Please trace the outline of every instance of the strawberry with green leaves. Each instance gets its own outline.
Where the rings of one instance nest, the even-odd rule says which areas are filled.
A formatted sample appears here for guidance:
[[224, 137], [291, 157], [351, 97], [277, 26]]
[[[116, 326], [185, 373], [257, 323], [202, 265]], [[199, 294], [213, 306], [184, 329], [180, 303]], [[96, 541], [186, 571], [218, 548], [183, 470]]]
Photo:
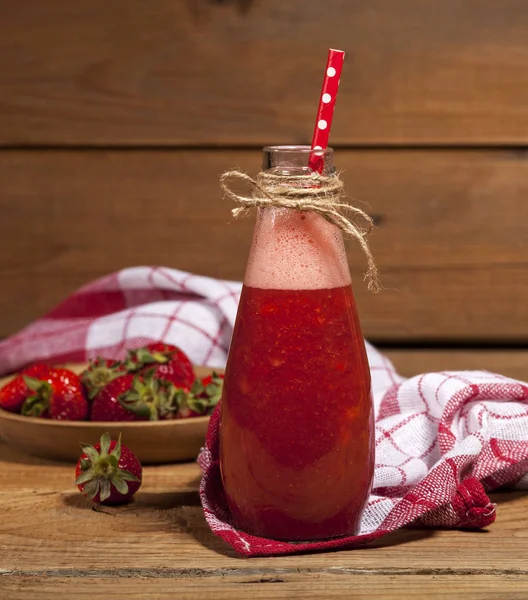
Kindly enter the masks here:
[[79, 377], [70, 370], [62, 368], [50, 368], [46, 374], [38, 377], [22, 375], [24, 381], [31, 393], [25, 400], [21, 408], [21, 414], [27, 416], [47, 418], [58, 420], [86, 420], [88, 413], [88, 403], [84, 395], [82, 384]]
[[196, 397], [188, 388], [173, 388], [171, 396], [174, 408], [174, 419], [186, 418], [200, 416], [204, 416], [207, 412], [207, 401], [204, 399]]
[[129, 351], [125, 364], [129, 372], [138, 372], [142, 373], [149, 372], [153, 369], [153, 375], [157, 378], [171, 383], [178, 388], [190, 388], [193, 383], [195, 378], [193, 366], [190, 360], [182, 350], [173, 345], [157, 342], [135, 350]]
[[91, 411], [91, 421], [125, 421], [162, 420], [172, 418], [174, 413], [174, 405], [173, 401], [175, 392], [168, 385], [152, 376], [152, 373], [143, 375], [129, 373], [116, 378], [104, 387], [93, 400]]
[[19, 373], [8, 383], [0, 389], [0, 408], [15, 413], [20, 413], [24, 402], [33, 392], [28, 386], [23, 376], [25, 376], [41, 380], [45, 380], [50, 369], [49, 366], [38, 363], [30, 366], [24, 369]]
[[176, 418], [186, 418], [210, 414], [221, 398], [223, 385], [223, 376], [213, 372], [212, 374], [201, 379], [197, 379], [193, 384], [190, 389], [177, 389], [174, 394], [174, 400], [176, 407]]
[[196, 381], [191, 389], [194, 395], [198, 397], [207, 399], [209, 409], [213, 409], [217, 405], [220, 400], [222, 395], [224, 375], [213, 371], [212, 374]]
[[184, 388], [176, 388], [173, 392], [176, 418], [186, 418], [210, 414], [221, 398], [223, 385], [223, 375], [213, 372], [212, 374], [201, 379], [196, 379], [190, 389]]
[[121, 443], [121, 434], [117, 442], [111, 439], [110, 434], [104, 433], [99, 443], [94, 446], [87, 444], [81, 444], [82, 454], [76, 466], [76, 478], [75, 483], [81, 492], [95, 503], [110, 504], [119, 504], [129, 502], [141, 485], [142, 479], [142, 468], [140, 462], [130, 449]]
[[87, 396], [92, 401], [98, 393], [111, 381], [124, 374], [126, 370], [123, 362], [99, 357], [90, 361], [88, 366], [81, 375], [81, 380], [86, 390]]

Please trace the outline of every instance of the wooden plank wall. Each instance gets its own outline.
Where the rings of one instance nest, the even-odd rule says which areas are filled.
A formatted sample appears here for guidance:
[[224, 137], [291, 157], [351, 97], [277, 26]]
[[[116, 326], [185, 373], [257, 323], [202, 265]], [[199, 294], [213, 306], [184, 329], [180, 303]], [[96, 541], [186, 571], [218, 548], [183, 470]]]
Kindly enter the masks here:
[[238, 166], [252, 173], [259, 168], [259, 148], [268, 143], [305, 143], [309, 140], [327, 47], [344, 47], [347, 55], [332, 139], [350, 196], [367, 203], [379, 226], [371, 240], [387, 290], [375, 297], [360, 283], [365, 261], [352, 242], [348, 250], [365, 333], [371, 340], [396, 345], [525, 345], [528, 338], [528, 68], [528, 4], [523, 0], [325, 0], [157, 0], [151, 3], [140, 0], [0, 0], [0, 336], [8, 335], [46, 311], [79, 285], [113, 270], [137, 264], [161, 264], [223, 278], [241, 279], [253, 222], [231, 222], [229, 206], [221, 197], [217, 178], [224, 169]]

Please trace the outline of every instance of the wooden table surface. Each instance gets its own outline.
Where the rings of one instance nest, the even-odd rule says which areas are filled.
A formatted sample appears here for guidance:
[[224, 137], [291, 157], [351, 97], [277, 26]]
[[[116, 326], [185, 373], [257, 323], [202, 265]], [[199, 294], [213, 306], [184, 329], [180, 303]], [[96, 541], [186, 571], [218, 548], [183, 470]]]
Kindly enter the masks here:
[[163, 598], [319, 598], [330, 597], [395, 599], [450, 597], [503, 599], [528, 597], [528, 495], [518, 492], [496, 494], [493, 498], [498, 503], [496, 524], [481, 532], [410, 530], [399, 531], [361, 549], [300, 556], [242, 559], [208, 529], [199, 502], [198, 489], [200, 474], [198, 466], [194, 463], [146, 467], [143, 485], [134, 502], [126, 507], [95, 509], [73, 487], [73, 466], [29, 458], [0, 442], [0, 597], [11, 600], [34, 599]]

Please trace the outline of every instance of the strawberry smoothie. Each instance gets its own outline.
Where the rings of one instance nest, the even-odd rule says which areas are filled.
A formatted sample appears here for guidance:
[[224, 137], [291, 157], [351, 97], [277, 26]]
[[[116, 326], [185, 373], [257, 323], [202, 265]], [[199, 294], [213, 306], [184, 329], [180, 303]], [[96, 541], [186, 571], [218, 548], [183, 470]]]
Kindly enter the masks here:
[[369, 368], [355, 304], [341, 232], [317, 214], [274, 208], [259, 211], [225, 375], [222, 403], [221, 448], [221, 471], [228, 502], [236, 526], [252, 534], [276, 539], [299, 540], [328, 538], [358, 532], [363, 509], [371, 489], [374, 461], [373, 436], [373, 414]]

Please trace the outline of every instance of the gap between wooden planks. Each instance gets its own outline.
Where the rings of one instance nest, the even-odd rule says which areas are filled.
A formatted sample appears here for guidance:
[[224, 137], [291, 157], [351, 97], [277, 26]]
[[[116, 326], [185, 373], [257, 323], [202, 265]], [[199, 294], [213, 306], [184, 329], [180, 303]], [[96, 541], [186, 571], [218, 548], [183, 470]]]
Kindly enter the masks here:
[[441, 371], [468, 370], [486, 370], [508, 376], [523, 381], [528, 381], [528, 350], [523, 349], [493, 350], [482, 349], [460, 350], [455, 348], [438, 350], [433, 348], [407, 349], [392, 349], [380, 349], [393, 363], [397, 371], [403, 376], [410, 377], [423, 373]]

